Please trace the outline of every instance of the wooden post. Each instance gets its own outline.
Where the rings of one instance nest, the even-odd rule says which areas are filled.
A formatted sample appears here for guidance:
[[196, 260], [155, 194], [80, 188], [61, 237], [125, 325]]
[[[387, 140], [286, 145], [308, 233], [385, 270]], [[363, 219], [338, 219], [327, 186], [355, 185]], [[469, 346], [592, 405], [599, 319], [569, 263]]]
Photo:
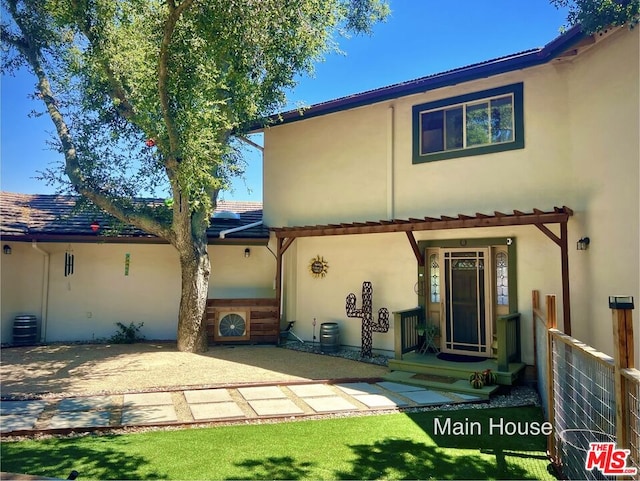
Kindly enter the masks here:
[[507, 321], [503, 315], [496, 318], [496, 334], [498, 350], [497, 355], [497, 368], [500, 373], [500, 371], [509, 372], [509, 357], [507, 335]]
[[560, 222], [560, 238], [543, 224], [534, 224], [539, 229], [560, 247], [561, 251], [561, 265], [562, 287], [563, 313], [563, 319], [564, 333], [571, 336], [571, 317], [570, 294], [569, 271], [568, 246], [568, 238], [567, 221], [565, 220]]
[[[277, 311], [276, 315], [279, 324], [281, 322], [282, 306], [282, 274], [283, 252], [283, 238], [277, 238], [276, 271], [275, 281], [275, 285], [277, 304]], [[280, 343], [280, 337], [277, 342]]]
[[563, 315], [563, 323], [564, 333], [570, 336], [572, 335], [571, 316], [570, 286], [569, 283], [569, 270], [567, 228], [567, 222], [562, 222], [560, 225], [561, 237], [560, 235], [561, 242], [560, 246], [561, 250], [561, 265], [562, 287]]
[[397, 360], [403, 360], [403, 344], [404, 326], [402, 320], [402, 316], [401, 312], [393, 312], [394, 320], [394, 358]]
[[532, 315], [533, 323], [532, 321], [533, 331], [533, 338], [534, 360], [534, 366], [538, 365], [536, 361], [537, 345], [538, 341], [537, 336], [537, 320], [536, 311], [538, 311], [540, 306], [539, 301], [539, 290], [532, 290], [532, 309], [533, 317]]
[[[554, 295], [546, 295], [546, 328], [547, 356], [547, 377], [548, 381], [547, 398], [549, 422], [555, 430], [554, 392], [553, 354], [553, 345], [551, 335], [549, 329], [556, 329], [557, 325], [556, 300]], [[547, 437], [547, 444], [548, 454], [555, 463], [557, 459], [555, 436], [553, 432]]]
[[620, 370], [634, 367], [634, 351], [632, 312], [634, 305], [632, 296], [609, 296], [609, 306], [612, 310], [614, 350], [614, 371], [616, 410], [616, 443], [618, 449], [630, 448], [627, 434], [627, 430], [630, 420], [628, 414], [626, 381]]
[[277, 316], [279, 323], [281, 320], [283, 307], [282, 300], [282, 287], [283, 282], [282, 279], [283, 255], [296, 238], [292, 237], [286, 239], [281, 237], [277, 237], [277, 246], [276, 259], [277, 263], [276, 268], [276, 277], [275, 281], [276, 285], [276, 298], [278, 302], [277, 307]]

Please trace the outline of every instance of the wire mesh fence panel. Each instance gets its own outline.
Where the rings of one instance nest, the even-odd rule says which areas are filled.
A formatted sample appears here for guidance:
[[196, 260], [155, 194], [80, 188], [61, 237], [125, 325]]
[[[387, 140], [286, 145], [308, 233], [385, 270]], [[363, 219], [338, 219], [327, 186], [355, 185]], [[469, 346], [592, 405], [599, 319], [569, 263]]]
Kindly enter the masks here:
[[627, 438], [630, 451], [630, 465], [638, 470], [640, 477], [640, 371], [636, 369], [625, 369], [621, 371], [627, 387], [626, 398], [626, 408], [628, 412], [629, 423], [627, 427]]
[[552, 347], [554, 430], [557, 448], [557, 454], [564, 473], [569, 479], [607, 479], [596, 469], [589, 471], [584, 469], [590, 442], [615, 442], [616, 426], [614, 375], [614, 366], [613, 359], [600, 353], [570, 337], [553, 330], [549, 332], [552, 338]]
[[548, 361], [547, 325], [540, 319], [535, 319], [535, 334], [537, 342], [536, 343], [535, 361], [537, 373], [537, 385], [542, 407], [545, 415], [545, 419], [549, 419], [548, 390], [549, 390]]

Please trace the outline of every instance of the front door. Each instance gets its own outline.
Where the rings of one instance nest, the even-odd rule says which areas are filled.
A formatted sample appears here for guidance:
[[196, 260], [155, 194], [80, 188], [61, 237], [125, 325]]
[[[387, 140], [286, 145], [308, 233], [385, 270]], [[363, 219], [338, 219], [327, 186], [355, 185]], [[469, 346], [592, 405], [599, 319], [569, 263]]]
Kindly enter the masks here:
[[469, 249], [461, 248], [450, 249], [444, 248], [441, 252], [441, 264], [443, 268], [443, 311], [441, 331], [443, 335], [442, 351], [474, 356], [489, 357], [492, 339], [491, 327], [492, 323], [491, 303], [490, 248], [473, 248]]

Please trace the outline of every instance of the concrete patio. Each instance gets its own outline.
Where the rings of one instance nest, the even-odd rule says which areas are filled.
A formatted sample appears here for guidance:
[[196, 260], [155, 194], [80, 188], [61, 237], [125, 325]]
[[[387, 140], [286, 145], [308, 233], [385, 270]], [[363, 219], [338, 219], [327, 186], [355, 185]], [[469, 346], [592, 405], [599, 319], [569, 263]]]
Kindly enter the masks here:
[[372, 382], [357, 381], [332, 384], [328, 382], [290, 383], [203, 389], [198, 389], [60, 398], [41, 400], [17, 400], [0, 402], [0, 433], [5, 434], [28, 434], [35, 431], [53, 432], [70, 430], [89, 431], [94, 429], [119, 428], [134, 426], [159, 426], [272, 419], [295, 418], [343, 413], [366, 413], [372, 411], [474, 402], [481, 399], [470, 395], [436, 392], [421, 387], [386, 381]]

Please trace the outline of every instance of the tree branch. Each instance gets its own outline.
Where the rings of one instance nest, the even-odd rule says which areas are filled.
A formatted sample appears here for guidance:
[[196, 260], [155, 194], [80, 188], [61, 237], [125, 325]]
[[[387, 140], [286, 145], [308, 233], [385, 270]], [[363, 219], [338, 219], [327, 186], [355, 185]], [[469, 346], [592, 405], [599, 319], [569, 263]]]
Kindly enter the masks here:
[[[169, 143], [167, 155], [165, 159], [165, 169], [171, 183], [174, 200], [173, 230], [183, 242], [190, 240], [192, 232], [189, 197], [181, 188], [177, 173], [180, 154], [180, 144], [179, 135], [172, 115], [168, 88], [169, 70], [169, 49], [174, 31], [178, 21], [184, 10], [193, 5], [193, 0], [185, 0], [176, 7], [175, 0], [168, 0], [167, 4], [169, 11], [164, 27], [158, 63], [158, 89], [163, 120], [165, 124]], [[188, 210], [185, 216], [184, 209]]]
[[[134, 225], [152, 234], [165, 239], [171, 243], [174, 243], [174, 233], [152, 217], [138, 213], [128, 212], [111, 199], [109, 192], [94, 185], [91, 179], [84, 176], [78, 159], [74, 142], [67, 125], [55, 99], [48, 77], [42, 65], [40, 51], [27, 38], [23, 38], [21, 42], [12, 43], [17, 47], [31, 67], [38, 80], [38, 88], [62, 145], [62, 149], [65, 157], [65, 172], [76, 191], [91, 201], [97, 206], [125, 223]], [[18, 18], [14, 17], [16, 23], [24, 34], [26, 30]]]
[[[122, 84], [117, 78], [105, 56], [101, 55], [100, 58], [102, 67], [107, 75], [108, 82], [111, 87], [110, 97], [119, 101], [117, 108], [119, 113], [124, 117], [131, 120], [135, 113], [135, 109], [128, 100], [126, 92]], [[78, 14], [74, 16], [78, 19], [77, 25], [80, 30], [86, 37], [94, 48], [99, 49], [100, 42], [98, 42], [96, 36], [92, 30], [88, 12], [84, 12], [84, 8], [78, 4], [77, 0], [71, 0], [72, 9]], [[82, 13], [86, 13], [85, 21], [81, 21]]]

